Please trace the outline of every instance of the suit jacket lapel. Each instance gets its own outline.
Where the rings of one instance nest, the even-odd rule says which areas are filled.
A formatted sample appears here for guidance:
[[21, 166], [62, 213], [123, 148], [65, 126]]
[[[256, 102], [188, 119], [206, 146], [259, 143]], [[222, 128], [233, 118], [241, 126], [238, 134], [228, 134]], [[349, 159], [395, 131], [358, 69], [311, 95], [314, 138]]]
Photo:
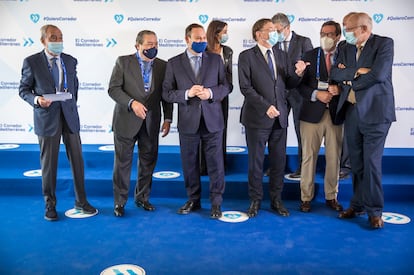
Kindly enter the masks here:
[[184, 52], [181, 56], [181, 61], [182, 67], [185, 72], [192, 81], [193, 83], [198, 84], [195, 76], [193, 70], [186, 52]]
[[139, 91], [144, 91], [144, 83], [143, 81], [141, 67], [136, 55], [137, 54], [132, 54], [134, 55], [130, 55], [130, 62], [128, 62], [129, 66], [130, 67], [126, 69], [129, 70], [132, 72], [136, 72], [134, 75], [134, 80], [136, 83], [137, 87], [140, 87]]
[[[266, 70], [271, 78], [273, 78], [270, 69], [266, 60], [265, 59], [265, 58], [260, 50], [260, 48], [256, 45], [254, 49], [255, 55], [256, 53], [257, 58], [262, 65], [263, 66], [267, 69]], [[275, 62], [277, 62], [276, 57], [273, 51], [272, 51], [274, 56]]]

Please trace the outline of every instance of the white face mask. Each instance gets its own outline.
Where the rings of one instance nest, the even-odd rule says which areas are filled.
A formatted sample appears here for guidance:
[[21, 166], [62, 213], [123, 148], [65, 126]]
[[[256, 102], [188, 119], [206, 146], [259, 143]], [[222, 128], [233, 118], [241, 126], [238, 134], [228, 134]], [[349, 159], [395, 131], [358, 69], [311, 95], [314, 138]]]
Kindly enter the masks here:
[[325, 36], [325, 37], [320, 38], [320, 44], [321, 48], [325, 51], [329, 51], [330, 50], [334, 47], [335, 43], [334, 39], [333, 39], [329, 37]]

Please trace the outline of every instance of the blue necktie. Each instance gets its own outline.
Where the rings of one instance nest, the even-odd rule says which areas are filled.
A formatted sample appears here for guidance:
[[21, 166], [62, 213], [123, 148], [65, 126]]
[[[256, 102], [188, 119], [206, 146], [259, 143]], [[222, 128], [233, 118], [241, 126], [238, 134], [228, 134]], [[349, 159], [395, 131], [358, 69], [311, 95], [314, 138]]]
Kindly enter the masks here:
[[275, 79], [275, 73], [273, 65], [273, 62], [271, 56], [271, 51], [269, 50], [267, 50], [267, 53], [268, 65], [272, 75], [272, 78]]
[[51, 69], [52, 75], [54, 82], [56, 91], [60, 91], [59, 78], [59, 70], [56, 62], [57, 60], [57, 58], [55, 57], [51, 59], [52, 61], [52, 67]]

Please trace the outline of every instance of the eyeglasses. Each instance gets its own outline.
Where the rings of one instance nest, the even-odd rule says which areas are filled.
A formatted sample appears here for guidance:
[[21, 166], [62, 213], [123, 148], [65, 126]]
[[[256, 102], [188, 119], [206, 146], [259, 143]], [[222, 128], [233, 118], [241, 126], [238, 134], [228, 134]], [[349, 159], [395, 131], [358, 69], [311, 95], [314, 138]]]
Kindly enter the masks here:
[[360, 27], [362, 27], [362, 25], [357, 25], [359, 26], [351, 27], [347, 27], [345, 28], [347, 32], [350, 32]]
[[332, 32], [327, 33], [321, 32], [320, 31], [320, 36], [322, 37], [326, 37], [326, 36], [330, 38], [334, 38], [336, 37], [336, 33]]

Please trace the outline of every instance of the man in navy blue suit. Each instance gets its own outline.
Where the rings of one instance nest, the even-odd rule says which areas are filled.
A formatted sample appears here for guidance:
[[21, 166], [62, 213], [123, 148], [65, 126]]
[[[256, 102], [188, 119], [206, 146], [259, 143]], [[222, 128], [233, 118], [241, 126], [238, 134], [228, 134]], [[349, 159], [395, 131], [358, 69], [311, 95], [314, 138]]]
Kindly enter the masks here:
[[190, 24], [185, 31], [185, 38], [187, 45], [185, 52], [174, 57], [168, 61], [163, 86], [163, 98], [168, 102], [178, 104], [178, 127], [184, 179], [188, 197], [188, 201], [178, 210], [178, 214], [187, 214], [201, 208], [201, 192], [199, 158], [198, 146], [203, 139], [208, 174], [210, 178], [210, 184], [211, 218], [220, 218], [222, 214], [221, 210], [222, 196], [225, 188], [224, 177], [224, 168], [222, 148], [222, 138], [224, 126], [224, 121], [221, 102], [229, 93], [229, 85], [226, 79], [223, 61], [219, 55], [205, 52], [207, 41], [204, 29], [200, 24]]
[[[58, 157], [61, 137], [66, 148], [66, 152], [73, 172], [75, 195], [75, 208], [87, 214], [93, 214], [98, 211], [88, 203], [84, 186], [84, 164], [82, 154], [82, 147], [79, 133], [80, 129], [80, 122], [77, 108], [78, 90], [78, 81], [76, 69], [77, 61], [74, 57], [63, 53], [63, 36], [61, 30], [53, 25], [44, 25], [41, 29], [41, 41], [44, 46], [44, 50], [24, 59], [19, 90], [19, 96], [33, 107], [34, 115], [34, 130], [39, 139], [42, 176], [42, 189], [46, 207], [44, 219], [52, 221], [58, 219], [56, 208], [56, 181]], [[61, 99], [51, 99], [47, 96], [61, 96]]]
[[391, 38], [372, 34], [372, 20], [367, 13], [358, 13], [348, 18], [345, 36], [347, 43], [339, 54], [336, 67], [332, 68], [331, 75], [332, 79], [343, 84], [338, 106], [338, 115], [345, 114], [345, 131], [348, 144], [353, 178], [354, 192], [349, 208], [339, 214], [339, 218], [352, 218], [364, 210], [368, 213], [370, 226], [375, 229], [383, 227], [382, 213], [384, 205], [384, 201], [382, 185], [382, 157], [387, 135], [392, 122], [396, 121], [394, 95], [392, 81], [392, 68], [394, 52], [394, 44]]
[[251, 203], [247, 211], [248, 217], [254, 217], [258, 214], [263, 196], [262, 182], [263, 178], [263, 167], [266, 144], [268, 145], [270, 167], [269, 172], [269, 190], [271, 201], [271, 208], [283, 216], [288, 216], [289, 212], [283, 205], [281, 196], [283, 189], [283, 181], [286, 158], [286, 144], [288, 120], [288, 109], [286, 101], [286, 90], [298, 86], [306, 64], [302, 61], [296, 62], [296, 72], [286, 53], [274, 47], [278, 39], [278, 34], [271, 20], [265, 18], [256, 21], [252, 28], [252, 35], [257, 45], [240, 53], [238, 62], [240, 90], [244, 97], [244, 101], [241, 111], [241, 123], [245, 126], [246, 140], [248, 151], [248, 192]]

